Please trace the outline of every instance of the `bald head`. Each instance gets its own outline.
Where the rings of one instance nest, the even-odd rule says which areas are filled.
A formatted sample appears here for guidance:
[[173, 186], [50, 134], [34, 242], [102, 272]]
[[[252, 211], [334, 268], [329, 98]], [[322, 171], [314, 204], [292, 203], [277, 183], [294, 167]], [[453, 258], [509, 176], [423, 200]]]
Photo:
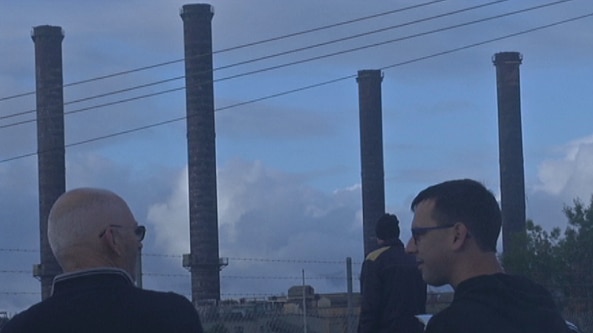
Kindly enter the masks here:
[[124, 269], [133, 276], [135, 261], [141, 243], [130, 236], [133, 232], [136, 222], [128, 206], [124, 200], [113, 192], [107, 190], [91, 188], [79, 188], [67, 192], [61, 195], [54, 204], [49, 214], [48, 227], [48, 237], [51, 248], [57, 260], [66, 272], [97, 267], [116, 267]]

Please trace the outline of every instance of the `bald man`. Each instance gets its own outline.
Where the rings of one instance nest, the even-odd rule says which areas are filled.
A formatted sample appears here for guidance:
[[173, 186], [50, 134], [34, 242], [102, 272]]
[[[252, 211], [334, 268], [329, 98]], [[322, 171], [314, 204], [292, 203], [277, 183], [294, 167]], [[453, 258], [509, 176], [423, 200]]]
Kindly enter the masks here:
[[60, 196], [51, 209], [48, 222], [48, 236], [51, 248], [64, 273], [55, 278], [51, 296], [11, 319], [2, 330], [2, 333], [28, 332], [203, 332], [198, 312], [187, 299], [177, 294], [143, 290], [134, 286], [136, 262], [146, 229], [138, 224], [125, 201], [114, 193], [103, 189], [79, 188], [67, 192]]

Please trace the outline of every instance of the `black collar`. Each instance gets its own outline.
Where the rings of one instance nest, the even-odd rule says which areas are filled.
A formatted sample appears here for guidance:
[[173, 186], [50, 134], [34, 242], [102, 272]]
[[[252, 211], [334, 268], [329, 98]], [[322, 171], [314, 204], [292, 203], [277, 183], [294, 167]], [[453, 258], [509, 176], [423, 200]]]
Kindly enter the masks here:
[[97, 268], [66, 273], [58, 275], [54, 279], [52, 289], [52, 295], [58, 290], [62, 288], [75, 283], [89, 280], [93, 280], [93, 281], [106, 279], [111, 280], [116, 280], [122, 283], [133, 286], [134, 282], [131, 276], [125, 271], [119, 268], [105, 267]]

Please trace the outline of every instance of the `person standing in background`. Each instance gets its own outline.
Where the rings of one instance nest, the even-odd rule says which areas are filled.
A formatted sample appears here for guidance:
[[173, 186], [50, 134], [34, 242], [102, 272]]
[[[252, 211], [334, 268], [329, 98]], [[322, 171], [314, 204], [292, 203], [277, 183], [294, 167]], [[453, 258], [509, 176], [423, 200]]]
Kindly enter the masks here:
[[403, 244], [399, 239], [400, 231], [398, 218], [392, 214], [385, 214], [377, 221], [375, 230], [379, 248], [368, 254], [362, 266], [360, 281], [361, 285], [361, 305], [359, 318], [358, 333], [417, 333], [423, 331], [423, 325], [414, 315], [425, 313], [426, 295], [426, 286], [417, 268], [414, 257], [405, 253]]

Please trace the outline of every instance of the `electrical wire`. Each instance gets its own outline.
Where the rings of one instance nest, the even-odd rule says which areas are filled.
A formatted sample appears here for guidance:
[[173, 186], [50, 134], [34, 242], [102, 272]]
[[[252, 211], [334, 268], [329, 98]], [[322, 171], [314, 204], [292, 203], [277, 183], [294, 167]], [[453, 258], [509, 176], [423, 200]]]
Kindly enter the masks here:
[[[371, 19], [383, 16], [419, 8], [448, 0], [434, 0], [426, 2], [375, 14], [335, 23], [287, 34], [253, 42], [251, 42], [219, 50], [212, 52], [212, 55], [236, 50], [294, 37], [341, 26]], [[181, 62], [186, 59], [176, 59], [155, 64], [118, 72], [65, 84], [61, 88], [69, 87], [119, 76], [156, 68]], [[17, 94], [0, 98], [0, 102], [8, 100], [28, 96], [36, 93], [34, 91]], [[210, 54], [204, 54], [195, 56], [198, 57], [205, 56]]]
[[219, 82], [264, 72], [277, 69], [305, 63], [326, 58], [371, 48], [393, 43], [411, 39], [458, 28], [480, 23], [534, 10], [561, 3], [575, 0], [561, 0], [531, 7], [485, 18], [471, 21], [431, 30], [406, 36], [375, 43], [365, 45], [344, 50], [304, 59], [280, 65], [272, 66], [266, 68], [243, 73], [230, 76], [214, 80], [214, 82]]
[[[523, 13], [534, 10], [556, 5], [575, 0], [560, 0], [497, 15], [440, 28], [376, 43], [369, 44], [362, 46], [331, 53], [308, 58], [283, 64], [277, 65], [220, 78], [213, 81], [215, 83], [247, 76], [287, 67], [327, 58], [362, 50], [411, 39], [426, 36], [432, 34], [498, 19], [509, 16]], [[67, 115], [128, 102], [169, 93], [186, 89], [186, 85], [181, 87], [174, 88], [115, 101], [63, 112]], [[26, 124], [36, 121], [38, 119], [30, 119], [3, 125], [0, 125], [0, 129]], [[454, 12], [455, 13], [467, 10], [478, 8], [509, 0], [500, 0], [477, 6], [470, 7]], [[162, 80], [162, 82], [166, 82], [186, 77], [181, 76], [172, 79]], [[422, 20], [416, 20], [402, 25], [406, 25]], [[94, 97], [80, 99], [79, 101], [91, 99]], [[134, 89], [133, 87], [121, 91], [128, 91]], [[102, 97], [110, 95], [110, 93], [102, 94]], [[24, 113], [36, 112], [31, 110]], [[360, 34], [354, 36], [361, 36], [366, 34]], [[302, 50], [305, 48], [295, 49], [296, 50]], [[442, 17], [440, 14], [435, 17]], [[277, 54], [268, 57], [277, 56]], [[267, 58], [263, 56], [261, 59]]]
[[[497, 0], [482, 4], [468, 7], [457, 10], [420, 19], [410, 21], [400, 24], [390, 26], [333, 40], [297, 48], [260, 57], [246, 60], [212, 69], [213, 72], [265, 60], [308, 50], [370, 35], [420, 23], [477, 9], [505, 2], [510, 0]], [[122, 89], [74, 100], [65, 102], [64, 106], [95, 99], [114, 95], [171, 82], [185, 78], [185, 75], [174, 77], [134, 86]], [[8, 115], [0, 116], [0, 120], [16, 117], [31, 113], [35, 113], [36, 109], [20, 112]], [[35, 120], [28, 120], [1, 126], [0, 129], [7, 127], [28, 123]], [[551, 4], [558, 4], [562, 2], [575, 1], [573, 0], [562, 0]], [[237, 77], [249, 75], [255, 73], [244, 73]], [[220, 79], [224, 81], [235, 77]], [[107, 105], [102, 104], [96, 107], [103, 107]], [[208, 71], [198, 74], [203, 74], [212, 72]], [[82, 111], [89, 110], [84, 108]]]
[[[435, 53], [425, 56], [386, 66], [378, 69], [382, 70], [386, 70], [421, 61], [457, 52], [498, 41], [537, 31], [591, 17], [593, 16], [593, 13], [589, 13], [567, 19], [562, 20], [521, 31], [474, 43], [468, 44], [464, 46], [451, 49]], [[265, 100], [331, 84], [337, 82], [349, 79], [356, 78], [355, 74], [346, 76], [290, 90], [266, 96], [220, 108], [215, 109], [215, 111], [220, 111], [243, 105], [250, 104], [260, 101]], [[109, 138], [120, 136], [126, 134], [160, 126], [171, 123], [187, 119], [187, 116], [167, 120], [122, 131], [69, 144], [64, 147], [71, 147]], [[33, 152], [2, 159], [0, 159], [0, 163], [3, 163], [28, 157], [38, 154], [37, 152]]]

